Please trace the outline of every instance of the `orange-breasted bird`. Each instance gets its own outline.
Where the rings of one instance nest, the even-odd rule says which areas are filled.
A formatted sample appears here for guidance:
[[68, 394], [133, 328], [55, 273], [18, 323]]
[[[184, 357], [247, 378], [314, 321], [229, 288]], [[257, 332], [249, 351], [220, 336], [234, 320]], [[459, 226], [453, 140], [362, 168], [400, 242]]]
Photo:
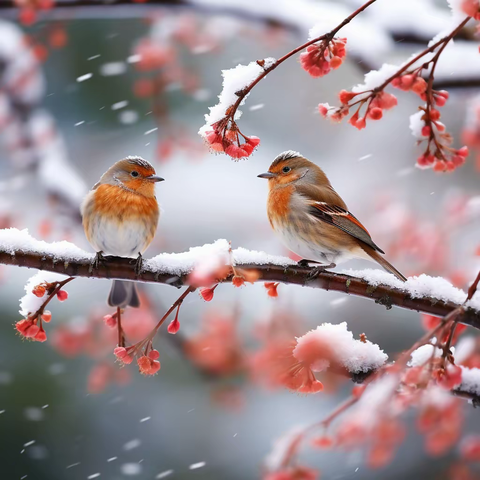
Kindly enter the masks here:
[[380, 254], [385, 254], [373, 241], [367, 230], [353, 214], [349, 212], [345, 203], [331, 185], [323, 170], [297, 152], [287, 151], [277, 156], [267, 172], [257, 176], [269, 180], [269, 193], [267, 205], [267, 213], [271, 226], [290, 250], [303, 258], [303, 265], [309, 261], [328, 265], [322, 268], [333, 268], [338, 263], [353, 258], [361, 258], [376, 262], [399, 279], [406, 282], [405, 277]]
[[[157, 175], [154, 168], [150, 163], [138, 156], [130, 156], [117, 162], [105, 172], [87, 195], [82, 205], [81, 210], [86, 237], [97, 253], [97, 260], [101, 258], [103, 254], [124, 257], [137, 257], [140, 262], [142, 254], [153, 240], [159, 220], [159, 208], [155, 193], [155, 183], [165, 180]], [[138, 307], [140, 303], [134, 282], [114, 280], [108, 300], [109, 305], [123, 308], [127, 306]]]

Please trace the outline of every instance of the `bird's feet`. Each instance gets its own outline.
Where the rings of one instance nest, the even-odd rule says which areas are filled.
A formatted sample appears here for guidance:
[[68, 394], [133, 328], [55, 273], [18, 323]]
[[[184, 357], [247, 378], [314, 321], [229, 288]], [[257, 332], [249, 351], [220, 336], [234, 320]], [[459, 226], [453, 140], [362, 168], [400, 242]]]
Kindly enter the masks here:
[[142, 270], [143, 266], [143, 257], [141, 253], [139, 251], [138, 256], [138, 257], [130, 262], [135, 264], [135, 272], [136, 276], [139, 276]]
[[96, 254], [90, 265], [89, 270], [89, 274], [92, 274], [94, 270], [98, 270], [101, 264], [103, 264], [102, 265], [106, 263], [106, 259], [103, 255], [103, 251], [98, 251], [100, 252], [96, 252]]
[[306, 259], [302, 259], [297, 262], [298, 266], [303, 267], [308, 267], [311, 265], [309, 264], [314, 264], [321, 265], [321, 263], [320, 262]]
[[324, 272], [329, 269], [337, 267], [336, 266], [336, 264], [332, 262], [333, 263], [331, 263], [327, 265], [321, 264], [313, 268], [309, 273], [307, 277], [307, 282], [315, 279], [318, 277], [320, 273]]

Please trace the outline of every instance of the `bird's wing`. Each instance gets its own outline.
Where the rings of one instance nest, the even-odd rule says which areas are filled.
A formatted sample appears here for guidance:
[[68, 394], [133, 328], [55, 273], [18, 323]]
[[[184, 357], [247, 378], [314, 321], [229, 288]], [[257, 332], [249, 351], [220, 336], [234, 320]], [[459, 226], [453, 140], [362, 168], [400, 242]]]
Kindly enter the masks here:
[[355, 216], [342, 207], [324, 202], [314, 201], [309, 202], [309, 213], [316, 218], [340, 229], [368, 245], [376, 251], [384, 253], [373, 241], [370, 235], [366, 229]]

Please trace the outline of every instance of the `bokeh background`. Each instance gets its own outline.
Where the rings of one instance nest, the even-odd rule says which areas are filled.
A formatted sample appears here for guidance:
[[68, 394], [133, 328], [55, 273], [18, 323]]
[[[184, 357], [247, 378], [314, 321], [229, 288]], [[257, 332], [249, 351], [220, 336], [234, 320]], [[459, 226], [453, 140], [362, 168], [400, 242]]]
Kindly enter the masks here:
[[[165, 181], [157, 189], [163, 212], [156, 238], [146, 255], [179, 251], [224, 237], [237, 246], [279, 254], [289, 254], [271, 232], [265, 213], [267, 184], [255, 176], [266, 170], [274, 157], [286, 149], [298, 150], [324, 169], [355, 215], [361, 219], [392, 262], [405, 274], [426, 273], [445, 276], [464, 289], [480, 266], [479, 175], [473, 151], [466, 165], [451, 174], [439, 174], [413, 166], [420, 151], [409, 131], [408, 118], [421, 104], [416, 95], [398, 91], [399, 105], [378, 122], [372, 122], [361, 132], [347, 124], [333, 125], [315, 113], [318, 102], [334, 101], [339, 90], [361, 82], [366, 69], [384, 62], [400, 62], [436, 33], [427, 18], [417, 22], [414, 11], [392, 28], [385, 7], [365, 14], [363, 27], [379, 34], [348, 58], [342, 68], [321, 79], [310, 78], [294, 57], [260, 83], [247, 100], [240, 123], [243, 132], [261, 137], [261, 147], [248, 160], [235, 163], [225, 156], [211, 154], [196, 133], [221, 89], [221, 70], [269, 56], [279, 57], [305, 41], [318, 9], [337, 15], [351, 11], [357, 2], [303, 2], [194, 2], [190, 5], [142, 5], [63, 7], [42, 13], [32, 26], [4, 3], [0, 12], [0, 48], [5, 86], [8, 66], [18, 61], [22, 72], [31, 64], [39, 84], [5, 98], [13, 113], [10, 123], [2, 123], [3, 148], [0, 152], [0, 214], [3, 227], [27, 228], [32, 235], [50, 241], [67, 239], [90, 251], [80, 224], [77, 207], [85, 192], [112, 163], [127, 155], [140, 155], [152, 162]], [[352, 385], [343, 384], [329, 394], [302, 396], [252, 383], [245, 371], [223, 376], [205, 374], [163, 330], [157, 341], [163, 366], [158, 376], [144, 379], [131, 364], [129, 380], [122, 383], [110, 369], [97, 393], [92, 393], [92, 369], [114, 364], [111, 349], [85, 349], [78, 355], [56, 346], [54, 332], [59, 325], [77, 333], [109, 311], [105, 301], [109, 287], [108, 281], [78, 279], [69, 285], [69, 301], [52, 305], [53, 317], [46, 345], [21, 341], [13, 327], [26, 280], [36, 272], [2, 266], [0, 296], [0, 479], [68, 480], [106, 478], [242, 480], [259, 478], [263, 461], [275, 439], [295, 427], [320, 419], [344, 397]], [[260, 325], [284, 314], [301, 333], [323, 322], [346, 322], [355, 334], [364, 332], [390, 355], [410, 346], [423, 332], [418, 313], [396, 309], [388, 311], [363, 299], [293, 286], [279, 286], [279, 299], [269, 299], [261, 283], [237, 289], [220, 285], [211, 305], [191, 294], [181, 312], [182, 340], [194, 337], [209, 318], [236, 318], [235, 328], [246, 352], [254, 351], [259, 342], [254, 335]], [[424, 451], [414, 426], [392, 465], [382, 471], [369, 471], [363, 464], [361, 452], [330, 454], [305, 449], [305, 462], [322, 470], [322, 479], [440, 478], [455, 453], [433, 461]], [[453, 85], [443, 116], [459, 147], [477, 89]], [[138, 62], [139, 46], [146, 40], [174, 51], [175, 60], [156, 70], [144, 70]], [[141, 314], [159, 318], [179, 293], [171, 287], [147, 285], [143, 288], [151, 309]], [[445, 2], [415, 1], [434, 17], [438, 32], [451, 15]], [[478, 413], [466, 407], [468, 429], [479, 429]], [[37, 135], [36, 125], [53, 127], [54, 137]], [[19, 56], [14, 35], [29, 35]], [[369, 264], [352, 262], [339, 268], [367, 268]], [[406, 11], [414, 7], [412, 2], [402, 2]]]

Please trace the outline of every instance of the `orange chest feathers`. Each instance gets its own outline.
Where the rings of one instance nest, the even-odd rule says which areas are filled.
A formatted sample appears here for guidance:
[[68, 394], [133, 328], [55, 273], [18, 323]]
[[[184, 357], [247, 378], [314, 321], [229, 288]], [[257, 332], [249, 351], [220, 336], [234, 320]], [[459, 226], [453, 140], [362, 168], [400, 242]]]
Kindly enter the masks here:
[[120, 187], [112, 185], [103, 184], [96, 189], [94, 195], [94, 208], [97, 214], [109, 215], [118, 217], [122, 219], [135, 218], [139, 218], [158, 217], [159, 213], [159, 209], [157, 201], [155, 197], [149, 197], [131, 192]]
[[290, 205], [291, 199], [293, 192], [294, 186], [287, 186], [289, 187], [276, 188], [272, 189], [269, 193], [267, 204], [267, 208], [268, 216], [272, 228], [274, 228], [274, 224], [281, 221], [285, 221], [289, 213], [290, 209]]

